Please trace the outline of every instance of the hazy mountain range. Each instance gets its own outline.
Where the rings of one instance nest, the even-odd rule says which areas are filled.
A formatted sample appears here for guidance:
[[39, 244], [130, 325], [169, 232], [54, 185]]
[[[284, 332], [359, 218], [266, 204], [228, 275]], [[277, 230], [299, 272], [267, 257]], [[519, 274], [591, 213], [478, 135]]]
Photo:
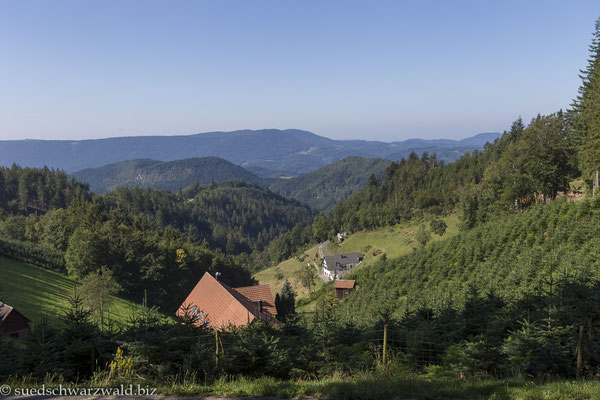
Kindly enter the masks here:
[[333, 140], [306, 131], [265, 129], [261, 130], [244, 130], [229, 132], [214, 132], [183, 136], [152, 136], [124, 137], [90, 140], [22, 140], [0, 141], [0, 165], [10, 166], [13, 162], [22, 166], [59, 168], [71, 173], [88, 168], [94, 168], [121, 161], [145, 159], [169, 161], [212, 156], [219, 157], [241, 166], [252, 169], [255, 173], [261, 171], [261, 176], [277, 176], [282, 173], [295, 175], [313, 171], [323, 166], [350, 156], [373, 157], [396, 161], [407, 156], [411, 151], [436, 153], [439, 159], [454, 161], [468, 151], [481, 149], [486, 142], [495, 140], [500, 133], [484, 133], [462, 140], [433, 140], [413, 139], [391, 143], [361, 140]]

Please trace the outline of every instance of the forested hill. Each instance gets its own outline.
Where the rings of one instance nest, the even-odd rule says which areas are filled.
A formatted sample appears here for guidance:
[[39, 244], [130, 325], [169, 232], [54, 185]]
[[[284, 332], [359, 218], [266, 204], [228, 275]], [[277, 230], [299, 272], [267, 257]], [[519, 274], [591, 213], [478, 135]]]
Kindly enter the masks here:
[[[454, 357], [451, 362], [461, 363], [466, 372], [497, 374], [521, 373], [525, 375], [574, 376], [575, 352], [580, 326], [585, 326], [586, 338], [597, 337], [600, 327], [600, 232], [600, 200], [595, 198], [570, 203], [563, 199], [535, 206], [529, 210], [485, 224], [397, 259], [380, 261], [358, 273], [357, 282], [360, 289], [339, 306], [337, 312], [342, 322], [371, 323], [375, 317], [389, 324], [393, 336], [410, 348], [425, 346], [440, 357]], [[599, 352], [590, 342], [583, 357], [597, 368]]]
[[[215, 249], [217, 238], [212, 237], [212, 222], [195, 218], [193, 212], [172, 194], [149, 189], [123, 189], [111, 195], [99, 196], [91, 194], [86, 186], [66, 178], [63, 172], [14, 167], [7, 169], [0, 168], [0, 255], [82, 278], [104, 266], [110, 268], [122, 287], [124, 296], [137, 302], [147, 293], [149, 303], [170, 312], [178, 306], [204, 272], [221, 272], [224, 281], [234, 285], [252, 284], [251, 277], [235, 258]], [[273, 235], [283, 226], [280, 221], [271, 224], [267, 216], [260, 214], [266, 220], [253, 228], [259, 230], [264, 229]], [[194, 240], [195, 226], [205, 226], [204, 236]], [[166, 213], [181, 218], [166, 222], [157, 218]], [[202, 237], [208, 240], [201, 244]]]
[[79, 181], [89, 183], [92, 192], [101, 193], [106, 193], [120, 186], [162, 189], [175, 192], [194, 183], [207, 184], [214, 182], [218, 183], [230, 180], [239, 180], [250, 183], [263, 184], [264, 180], [243, 168], [223, 159], [216, 157], [206, 157], [202, 158], [194, 158], [167, 162], [145, 159], [126, 161], [111, 164], [98, 168], [91, 168], [76, 172], [72, 175]]
[[164, 162], [144, 159], [120, 162], [97, 168], [86, 169], [72, 174], [79, 181], [88, 183], [92, 191], [99, 193], [107, 193], [119, 186], [162, 189], [174, 192], [196, 183], [202, 185], [214, 182], [218, 183], [231, 180], [247, 182], [270, 188], [273, 192], [305, 203], [318, 210], [327, 210], [365, 187], [370, 176], [374, 175], [381, 178], [386, 167], [391, 162], [384, 160], [359, 157], [350, 157], [330, 164], [315, 171], [295, 177], [279, 178], [261, 178], [241, 167], [217, 157], [205, 157]]
[[391, 225], [426, 213], [440, 214], [461, 210], [463, 226], [468, 228], [488, 220], [492, 217], [521, 210], [536, 202], [552, 199], [572, 189], [568, 183], [579, 174], [576, 140], [570, 130], [569, 120], [562, 111], [546, 116], [537, 116], [526, 126], [519, 117], [507, 132], [493, 143], [486, 145], [484, 151], [466, 155], [454, 163], [445, 163], [438, 160], [435, 155], [424, 154], [420, 156], [414, 153], [397, 163], [391, 163], [385, 171], [381, 180], [372, 179], [364, 190], [336, 206], [332, 213], [317, 220], [319, 236], [325, 237], [337, 230], [353, 231]]
[[21, 168], [14, 165], [10, 168], [0, 168], [0, 210], [11, 213], [43, 213], [51, 209], [64, 208], [70, 205], [74, 199], [91, 199], [91, 194], [88, 186], [68, 177], [64, 171], [58, 171], [45, 168], [40, 169], [30, 168]]
[[193, 185], [176, 193], [146, 188], [119, 188], [105, 195], [97, 195], [90, 192], [87, 186], [67, 177], [63, 171], [14, 167], [0, 169], [0, 255], [82, 277], [102, 266], [110, 267], [123, 284], [126, 297], [139, 301], [145, 288], [152, 297], [152, 303], [166, 307], [173, 307], [191, 288], [204, 271], [222, 272], [225, 282], [242, 285], [252, 283], [245, 267], [252, 252], [259, 252], [274, 239], [289, 231], [304, 232], [303, 228], [310, 225], [313, 215], [309, 206], [288, 199], [255, 185], [233, 181], [219, 184]]
[[448, 161], [456, 160], [466, 151], [481, 149], [486, 142], [494, 140], [499, 134], [488, 133], [461, 140], [427, 140], [415, 139], [392, 143], [358, 140], [332, 140], [306, 131], [265, 129], [228, 132], [214, 132], [183, 136], [125, 137], [93, 140], [69, 141], [22, 140], [14, 141], [0, 141], [0, 165], [9, 166], [15, 163], [22, 166], [35, 167], [48, 166], [63, 169], [70, 173], [88, 168], [100, 167], [109, 163], [139, 159], [148, 159], [168, 161], [211, 156], [219, 157], [244, 167], [258, 167], [287, 172], [295, 175], [313, 171], [332, 162], [351, 156], [378, 157], [396, 161], [408, 155], [410, 151], [436, 153]]
[[289, 179], [282, 179], [271, 185], [270, 189], [284, 196], [298, 200], [307, 204], [318, 210], [327, 210], [333, 207], [337, 203], [346, 199], [353, 193], [360, 191], [365, 187], [370, 176], [374, 175], [381, 178], [383, 172], [390, 162], [384, 160], [359, 157], [350, 157], [332, 163], [313, 172]]

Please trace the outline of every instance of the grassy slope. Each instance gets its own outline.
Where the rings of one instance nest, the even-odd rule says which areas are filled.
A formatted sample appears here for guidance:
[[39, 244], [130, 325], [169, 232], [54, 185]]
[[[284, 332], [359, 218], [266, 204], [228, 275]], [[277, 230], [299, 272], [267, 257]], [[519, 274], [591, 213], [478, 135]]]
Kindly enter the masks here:
[[[357, 269], [367, 267], [380, 258], [384, 252], [388, 258], [392, 258], [407, 254], [419, 246], [414, 239], [414, 235], [420, 224], [416, 223], [408, 223], [373, 231], [366, 231], [358, 232], [350, 236], [340, 245], [330, 245], [330, 252], [335, 253], [361, 252], [368, 246], [372, 247], [366, 254], [365, 259]], [[270, 284], [273, 295], [280, 291], [286, 278], [290, 281], [299, 299], [309, 294], [308, 290], [301, 285], [295, 276], [298, 270], [308, 261], [315, 262], [320, 266], [320, 260], [316, 257], [318, 246], [314, 246], [303, 253], [306, 257], [302, 262], [295, 257], [284, 261], [276, 266], [271, 267], [254, 275], [260, 284]], [[448, 226], [447, 231], [443, 237], [433, 234], [432, 241], [436, 241], [448, 238], [458, 233], [458, 215], [453, 215], [443, 218]], [[321, 297], [322, 293], [306, 302], [297, 310], [302, 311], [311, 311], [314, 307], [315, 300]], [[323, 286], [323, 282], [317, 277], [317, 285], [315, 289], [319, 291]], [[381, 250], [381, 254], [374, 255], [374, 250]], [[278, 279], [277, 273], [281, 274]]]
[[[74, 288], [78, 285], [77, 281], [64, 275], [27, 264], [5, 258], [0, 257], [0, 288], [0, 299], [16, 309], [34, 322], [39, 321], [44, 315], [52, 318], [64, 312], [69, 306], [68, 297], [72, 295]], [[140, 307], [134, 303], [120, 298], [116, 297], [109, 317], [117, 321], [125, 322], [131, 314], [133, 309]]]
[[[306, 258], [302, 261], [295, 257], [286, 260], [277, 265], [256, 273], [253, 277], [261, 284], [269, 284], [272, 292], [273, 296], [280, 291], [286, 279], [290, 282], [298, 298], [302, 297], [308, 294], [308, 290], [302, 286], [296, 277], [297, 272], [308, 262], [315, 262], [319, 257], [315, 258], [318, 246], [314, 246], [303, 253]], [[323, 284], [321, 280], [317, 277], [315, 289], [319, 289]]]
[[[357, 252], [361, 252], [365, 253], [365, 259], [357, 269], [364, 268], [368, 266], [380, 258], [384, 252], [388, 258], [395, 258], [409, 253], [420, 246], [415, 239], [415, 234], [421, 224], [413, 222], [380, 229], [375, 231], [363, 231], [353, 234], [341, 243], [330, 246], [330, 251], [334, 254]], [[431, 242], [442, 240], [453, 236], [458, 233], [458, 217], [456, 214], [443, 218], [448, 226], [446, 233], [441, 237], [432, 233]], [[378, 250], [382, 252], [378, 255], [374, 255]], [[429, 230], [429, 224], [425, 225]]]

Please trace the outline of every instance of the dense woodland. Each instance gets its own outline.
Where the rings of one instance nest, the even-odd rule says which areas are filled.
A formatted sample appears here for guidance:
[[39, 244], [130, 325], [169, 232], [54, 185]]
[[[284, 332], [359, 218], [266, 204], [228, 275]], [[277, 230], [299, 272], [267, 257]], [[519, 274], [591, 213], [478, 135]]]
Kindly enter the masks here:
[[[284, 324], [253, 324], [250, 328], [223, 333], [224, 346], [215, 352], [215, 333], [192, 327], [187, 317], [178, 324], [161, 323], [149, 308], [127, 325], [103, 330], [93, 324], [75, 296], [70, 311], [54, 325], [38, 324], [23, 345], [4, 338], [0, 340], [0, 377], [29, 374], [40, 380], [50, 371], [70, 381], [112, 374], [115, 379], [133, 380], [131, 370], [106, 367], [110, 361], [133, 368], [138, 379], [160, 380], [193, 372], [205, 380], [225, 375], [319, 378], [335, 373], [351, 375], [381, 365], [381, 331], [387, 324], [390, 340], [388, 373], [422, 369], [428, 365], [439, 365], [454, 376], [576, 377], [578, 363], [582, 376], [595, 377], [600, 369], [600, 261], [600, 207], [597, 172], [600, 168], [600, 20], [597, 21], [588, 68], [582, 72], [582, 86], [571, 110], [534, 118], [526, 125], [519, 117], [502, 137], [479, 153], [467, 154], [456, 163], [444, 164], [433, 155], [413, 155], [388, 167], [381, 178], [370, 176], [367, 187], [327, 213], [319, 213], [310, 227], [310, 209], [248, 184], [195, 185], [175, 194], [153, 190], [121, 189], [107, 196], [93, 196], [85, 186], [66, 179], [62, 172], [13, 168], [0, 170], [2, 254], [20, 259], [48, 256], [47, 265], [82, 277], [105, 265], [112, 270], [130, 298], [141, 298], [145, 289], [152, 303], [171, 311], [204, 271], [223, 272], [223, 280], [233, 285], [250, 281], [249, 270], [240, 266], [240, 260], [272, 261], [291, 254], [313, 240], [324, 240], [339, 230], [371, 229], [425, 216], [459, 212], [462, 231], [459, 235], [418, 249], [396, 260], [381, 256], [378, 262], [355, 273], [359, 289], [342, 302], [323, 295], [315, 313], [304, 318], [289, 314]], [[583, 190], [588, 198], [572, 201], [567, 194]], [[52, 252], [29, 252], [24, 246], [52, 248]], [[577, 177], [584, 181], [581, 188], [572, 186]]]
[[514, 122], [510, 130], [492, 144], [488, 144], [482, 152], [467, 153], [458, 161], [448, 164], [438, 161], [435, 155], [424, 154], [420, 156], [414, 153], [397, 163], [392, 163], [385, 171], [381, 181], [375, 176], [370, 177], [366, 188], [335, 207], [332, 213], [318, 217], [313, 227], [318, 237], [324, 238], [339, 230], [354, 231], [392, 225], [428, 214], [442, 214], [454, 212], [460, 208], [464, 228], [469, 228], [499, 215], [519, 211], [534, 203], [553, 199], [569, 190], [569, 183], [578, 173], [574, 135], [563, 112], [546, 116], [537, 116], [526, 128], [520, 118]]
[[196, 183], [207, 184], [214, 182], [219, 183], [231, 180], [241, 180], [245, 182], [257, 184], [266, 184], [265, 180], [260, 178], [247, 170], [219, 157], [203, 157], [165, 162], [146, 159], [124, 161], [97, 168], [91, 168], [76, 172], [73, 175], [77, 180], [88, 183], [92, 191], [101, 194], [111, 191], [118, 187], [133, 187], [161, 189], [176, 192], [181, 189]]
[[289, 179], [281, 179], [270, 185], [270, 189], [284, 196], [296, 199], [318, 210], [329, 210], [341, 201], [347, 199], [350, 195], [363, 189], [371, 175], [381, 177], [389, 161], [374, 158], [370, 159], [361, 157], [349, 157], [342, 160], [334, 162], [313, 172]]
[[146, 290], [151, 304], [160, 306], [167, 311], [175, 309], [204, 272], [220, 272], [233, 284], [248, 284], [252, 282], [244, 264], [252, 262], [251, 251], [257, 254], [273, 239], [297, 225], [299, 230], [311, 221], [312, 214], [308, 207], [252, 185], [232, 182], [219, 185], [192, 186], [176, 194], [151, 189], [121, 188], [110, 194], [100, 196], [92, 194], [85, 185], [67, 179], [62, 171], [13, 167], [0, 170], [0, 206], [0, 251], [3, 255], [82, 278], [102, 266], [110, 267], [121, 284], [126, 297], [140, 302]]
[[600, 332], [600, 237], [597, 230], [600, 225], [600, 198], [574, 202], [560, 200], [535, 206], [527, 212], [515, 214], [477, 227], [444, 241], [432, 244], [407, 256], [392, 260], [382, 260], [358, 274], [359, 291], [337, 308], [341, 320], [367, 326], [373, 323], [373, 318], [380, 318], [393, 327], [395, 337], [403, 341], [406, 347], [418, 349], [427, 346], [440, 362], [445, 357], [455, 357], [454, 362], [473, 372], [493, 374], [552, 375], [572, 376], [575, 371], [575, 358], [580, 326], [584, 327], [587, 344], [584, 350], [585, 366], [591, 374], [600, 367], [600, 354], [595, 343]]

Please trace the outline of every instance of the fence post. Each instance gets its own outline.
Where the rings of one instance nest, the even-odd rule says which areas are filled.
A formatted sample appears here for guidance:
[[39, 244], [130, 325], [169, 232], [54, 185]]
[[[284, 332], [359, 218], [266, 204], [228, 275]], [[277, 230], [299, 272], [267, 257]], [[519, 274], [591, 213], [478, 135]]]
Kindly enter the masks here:
[[217, 366], [218, 366], [219, 356], [219, 339], [218, 330], [215, 329], [215, 361]]
[[579, 337], [579, 338], [577, 346], [577, 361], [576, 378], [577, 380], [581, 379], [582, 359], [583, 340], [584, 338], [584, 326], [580, 324]]
[[382, 359], [383, 365], [387, 365], [387, 331], [388, 325], [386, 324], [384, 325], [383, 342], [383, 352]]

